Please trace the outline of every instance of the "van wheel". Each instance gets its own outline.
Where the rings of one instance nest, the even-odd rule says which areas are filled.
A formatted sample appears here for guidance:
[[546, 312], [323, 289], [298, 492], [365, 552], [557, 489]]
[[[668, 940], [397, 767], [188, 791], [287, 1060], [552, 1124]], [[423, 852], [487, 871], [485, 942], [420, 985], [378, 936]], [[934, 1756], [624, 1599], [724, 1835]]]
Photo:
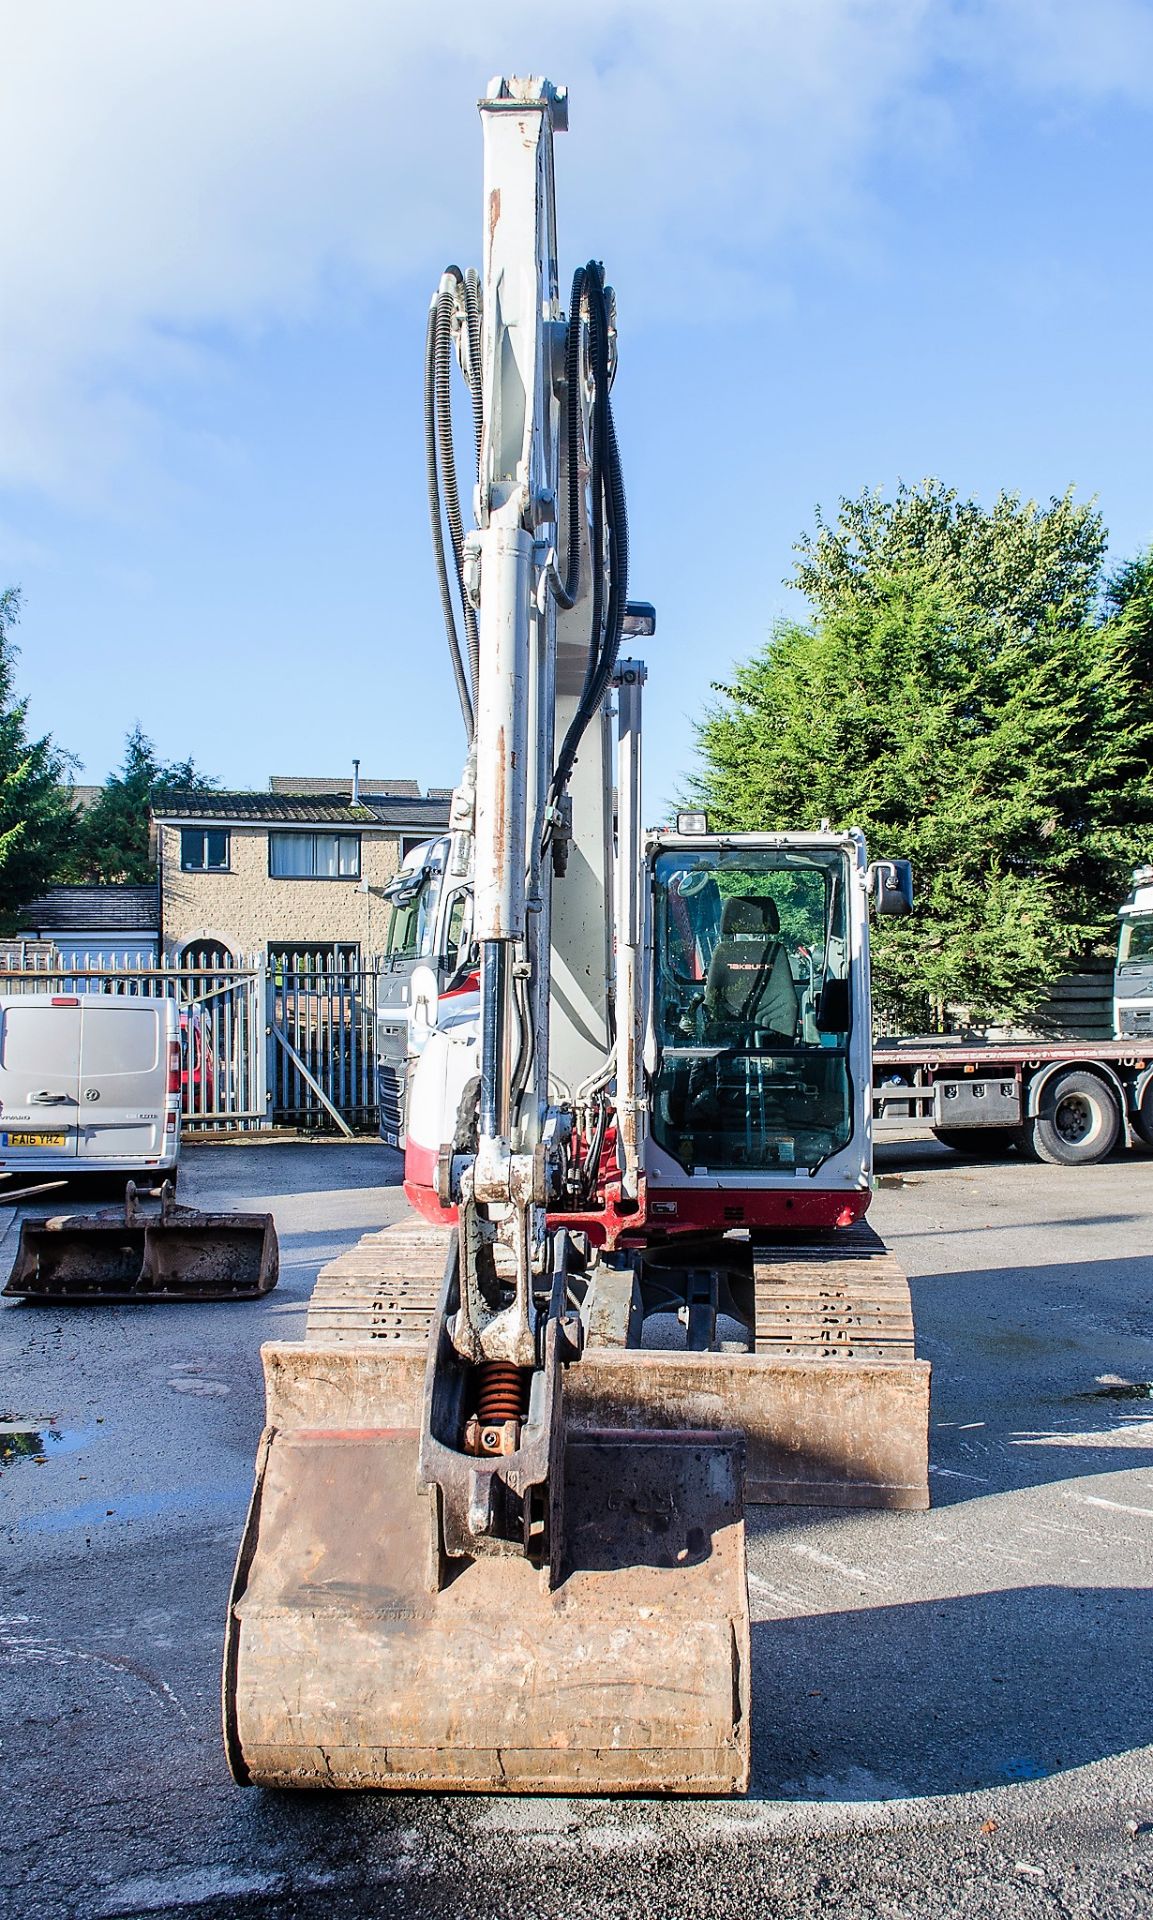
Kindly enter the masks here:
[[1014, 1131], [1006, 1128], [933, 1128], [935, 1139], [947, 1147], [970, 1158], [991, 1159], [1003, 1157], [1011, 1151], [1015, 1143]]
[[1020, 1136], [1022, 1151], [1032, 1159], [1059, 1165], [1091, 1165], [1104, 1159], [1116, 1146], [1121, 1130], [1121, 1114], [1115, 1095], [1095, 1074], [1075, 1069], [1057, 1075], [1043, 1091], [1041, 1112], [1023, 1125]]

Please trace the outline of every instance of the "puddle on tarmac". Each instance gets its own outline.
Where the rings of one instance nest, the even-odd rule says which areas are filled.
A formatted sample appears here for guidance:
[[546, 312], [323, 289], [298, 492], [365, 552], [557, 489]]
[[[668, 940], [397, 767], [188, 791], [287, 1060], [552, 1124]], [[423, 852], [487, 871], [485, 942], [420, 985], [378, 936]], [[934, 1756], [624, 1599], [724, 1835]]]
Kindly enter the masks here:
[[0, 1469], [25, 1461], [41, 1464], [56, 1456], [83, 1451], [94, 1436], [92, 1430], [69, 1430], [59, 1428], [50, 1418], [35, 1422], [6, 1417], [0, 1419]]

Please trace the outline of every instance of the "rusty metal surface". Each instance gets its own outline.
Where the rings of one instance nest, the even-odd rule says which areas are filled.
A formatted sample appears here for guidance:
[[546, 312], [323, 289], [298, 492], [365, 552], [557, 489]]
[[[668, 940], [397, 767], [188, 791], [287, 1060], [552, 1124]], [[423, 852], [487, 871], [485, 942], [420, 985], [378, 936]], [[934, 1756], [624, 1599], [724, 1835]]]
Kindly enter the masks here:
[[929, 1365], [922, 1361], [837, 1364], [772, 1355], [590, 1349], [567, 1376], [565, 1390], [570, 1422], [577, 1427], [618, 1424], [639, 1428], [663, 1423], [691, 1430], [724, 1424], [743, 1432], [747, 1450], [746, 1502], [754, 1503], [922, 1510], [929, 1506], [928, 1461]]
[[[749, 1761], [749, 1645], [739, 1442], [732, 1435], [575, 1435], [566, 1449], [564, 1574], [555, 1588], [523, 1558], [470, 1561], [438, 1588], [429, 1506], [416, 1487], [418, 1433], [394, 1428], [325, 1426], [343, 1398], [355, 1402], [366, 1390], [365, 1360], [348, 1351], [295, 1348], [304, 1364], [287, 1395], [282, 1389], [290, 1348], [276, 1350], [277, 1403], [322, 1424], [267, 1431], [230, 1611], [225, 1668], [225, 1725], [231, 1762], [238, 1777], [270, 1786], [344, 1786], [564, 1793], [731, 1793], [746, 1787]], [[400, 1356], [374, 1351], [371, 1369], [381, 1387]]]
[[3, 1291], [6, 1296], [54, 1303], [107, 1301], [199, 1301], [252, 1298], [268, 1293], [278, 1282], [279, 1250], [272, 1214], [208, 1213], [170, 1205], [153, 1214], [134, 1206], [92, 1215], [67, 1215], [23, 1223], [14, 1265]]
[[[593, 1348], [565, 1372], [564, 1398], [569, 1428], [737, 1428], [747, 1444], [746, 1503], [922, 1510], [928, 1507], [929, 1364], [920, 1360], [839, 1365], [759, 1355]], [[337, 1351], [272, 1342], [263, 1348], [269, 1424], [284, 1428], [305, 1424], [320, 1427], [415, 1426], [419, 1418], [426, 1354], [424, 1345], [342, 1347]]]
[[[646, 1350], [618, 1343], [637, 1336], [629, 1289], [616, 1345], [589, 1344], [580, 1363], [565, 1372], [565, 1398], [570, 1423], [580, 1427], [733, 1427], [745, 1434], [748, 1458], [745, 1498], [752, 1503], [924, 1509], [929, 1505], [928, 1468], [929, 1364], [916, 1358], [908, 1281], [895, 1258], [866, 1223], [832, 1233], [800, 1233], [752, 1248], [756, 1310], [756, 1352], [748, 1355]], [[419, 1420], [420, 1374], [436, 1300], [430, 1279], [405, 1277], [408, 1246], [415, 1262], [443, 1260], [447, 1235], [408, 1223], [365, 1238], [330, 1269], [345, 1290], [333, 1320], [310, 1312], [310, 1336], [362, 1350], [369, 1338], [383, 1338], [399, 1360], [389, 1392], [390, 1420], [413, 1425]], [[346, 1379], [357, 1411], [347, 1415], [347, 1424], [372, 1424], [376, 1373], [360, 1352]], [[270, 1405], [285, 1392], [282, 1380], [269, 1377]], [[424, 1250], [413, 1233], [430, 1236]]]

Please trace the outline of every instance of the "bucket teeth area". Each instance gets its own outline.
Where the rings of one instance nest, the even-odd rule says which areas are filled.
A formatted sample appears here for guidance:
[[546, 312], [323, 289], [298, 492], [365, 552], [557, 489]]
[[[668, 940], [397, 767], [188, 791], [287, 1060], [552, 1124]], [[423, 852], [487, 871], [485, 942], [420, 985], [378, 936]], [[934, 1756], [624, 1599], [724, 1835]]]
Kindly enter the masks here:
[[270, 1786], [412, 1788], [561, 1793], [732, 1793], [747, 1786], [749, 1654], [739, 1440], [733, 1435], [580, 1434], [566, 1446], [564, 1576], [555, 1588], [524, 1559], [488, 1558], [470, 1562], [438, 1586], [429, 1504], [416, 1488], [416, 1431], [304, 1429], [267, 1435], [229, 1620], [225, 1702], [229, 1755], [238, 1778]]

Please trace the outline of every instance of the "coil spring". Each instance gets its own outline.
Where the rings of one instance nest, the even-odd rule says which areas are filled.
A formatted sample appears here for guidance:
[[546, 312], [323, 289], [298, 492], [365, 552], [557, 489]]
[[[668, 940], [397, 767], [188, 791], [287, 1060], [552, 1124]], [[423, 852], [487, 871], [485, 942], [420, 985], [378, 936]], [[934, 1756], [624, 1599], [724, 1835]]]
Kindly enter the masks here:
[[522, 1370], [512, 1363], [501, 1361], [485, 1361], [479, 1368], [477, 1413], [482, 1424], [497, 1424], [522, 1418]]

